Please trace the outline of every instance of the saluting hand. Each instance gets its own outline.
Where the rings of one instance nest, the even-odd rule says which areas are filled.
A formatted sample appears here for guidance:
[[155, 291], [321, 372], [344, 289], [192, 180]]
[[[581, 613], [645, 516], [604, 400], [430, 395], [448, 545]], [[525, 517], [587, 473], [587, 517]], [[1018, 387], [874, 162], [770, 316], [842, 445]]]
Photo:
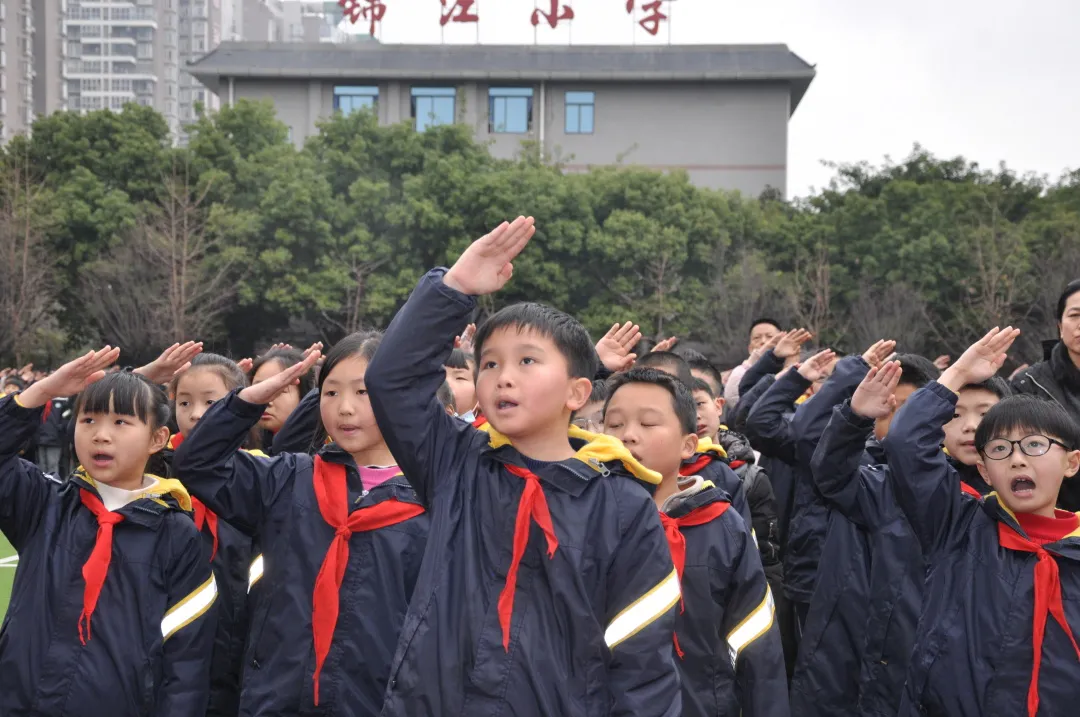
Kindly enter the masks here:
[[489, 233], [471, 244], [444, 276], [445, 285], [467, 295], [476, 296], [494, 293], [503, 287], [511, 277], [513, 272], [512, 260], [520, 253], [535, 232], [535, 220], [531, 217], [520, 216], [511, 223], [504, 222]]
[[811, 382], [816, 382], [824, 378], [829, 375], [829, 368], [836, 357], [835, 351], [827, 349], [816, 354], [800, 364], [797, 369], [798, 373], [805, 379]]
[[133, 371], [144, 376], [154, 383], [159, 384], [164, 384], [169, 382], [177, 375], [190, 368], [192, 359], [203, 351], [203, 342], [188, 341], [182, 344], [175, 343], [164, 351], [159, 357], [152, 362]]
[[964, 385], [982, 382], [997, 374], [1007, 357], [1007, 352], [1015, 340], [1020, 334], [1020, 330], [1010, 327], [1004, 329], [994, 328], [978, 341], [971, 345], [950, 367], [943, 372], [938, 382], [954, 392], [958, 392]]
[[240, 399], [248, 403], [263, 405], [269, 404], [291, 386], [299, 384], [300, 377], [312, 369], [321, 357], [321, 351], [313, 346], [306, 354], [302, 361], [283, 371], [265, 380], [243, 389], [238, 395]]
[[640, 327], [632, 322], [628, 321], [621, 325], [616, 323], [608, 331], [595, 345], [595, 349], [602, 364], [610, 371], [617, 372], [628, 370], [633, 364], [638, 356], [631, 352], [633, 348], [641, 339]]
[[895, 340], [879, 340], [869, 347], [861, 357], [872, 367], [879, 367], [893, 354], [897, 344]]
[[851, 400], [851, 409], [854, 414], [864, 418], [876, 420], [889, 416], [895, 409], [897, 404], [895, 392], [902, 374], [901, 363], [893, 361], [871, 369], [856, 390]]
[[24, 407], [35, 408], [44, 405], [54, 398], [71, 396], [81, 392], [89, 385], [105, 377], [107, 369], [116, 362], [120, 354], [120, 349], [107, 346], [100, 350], [90, 352], [64, 365], [47, 377], [29, 387], [19, 395], [19, 401]]

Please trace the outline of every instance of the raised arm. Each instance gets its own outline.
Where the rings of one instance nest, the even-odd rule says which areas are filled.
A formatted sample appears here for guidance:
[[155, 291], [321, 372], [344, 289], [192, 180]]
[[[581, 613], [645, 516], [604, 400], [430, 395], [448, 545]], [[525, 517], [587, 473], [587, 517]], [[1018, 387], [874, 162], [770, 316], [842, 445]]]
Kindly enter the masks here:
[[[273, 504], [295, 478], [298, 461], [307, 459], [294, 453], [271, 458], [257, 457], [240, 450], [252, 427], [257, 424], [265, 407], [264, 403], [250, 403], [234, 393], [211, 407], [176, 451], [173, 461], [174, 472], [189, 490], [215, 513], [249, 536], [256, 536]], [[278, 378], [273, 377], [256, 386], [263, 386]]]
[[286, 453], [314, 453], [321, 447], [312, 445], [319, 422], [320, 414], [320, 394], [318, 388], [314, 388], [302, 399], [273, 439], [270, 455], [274, 456]]
[[477, 435], [475, 428], [447, 415], [435, 397], [445, 378], [444, 364], [452, 349], [454, 340], [464, 330], [476, 305], [473, 297], [498, 291], [512, 275], [512, 261], [530, 239], [535, 229], [531, 218], [520, 217], [511, 224], [505, 223], [472, 244], [449, 271], [436, 269], [426, 274], [388, 327], [377, 352], [366, 370], [365, 381], [376, 419], [387, 444], [403, 472], [425, 505], [430, 505], [442, 481], [455, 480], [456, 467]]
[[854, 414], [848, 401], [833, 409], [832, 416], [819, 442], [810, 464], [812, 477], [819, 493], [831, 507], [859, 526], [869, 528], [879, 524], [883, 507], [882, 492], [888, 489], [885, 483], [885, 466], [866, 467], [861, 464], [865, 445], [873, 430], [874, 421]]
[[55, 398], [70, 396], [83, 390], [105, 376], [105, 369], [114, 364], [121, 351], [107, 346], [99, 351], [92, 351], [64, 365], [54, 373], [18, 394], [0, 400], [0, 529], [17, 551], [21, 550], [29, 538], [41, 523], [41, 518], [52, 492], [52, 484], [34, 464], [20, 459], [18, 455], [40, 427], [43, 407]]
[[796, 371], [790, 370], [783, 375], [764, 393], [751, 410], [746, 422], [745, 433], [751, 441], [752, 446], [764, 454], [777, 458], [791, 465], [796, 463], [796, 443], [791, 423], [784, 415], [793, 409], [795, 402], [812, 385]]
[[967, 530], [956, 521], [968, 499], [961, 496], [958, 473], [949, 465], [941, 448], [944, 438], [943, 426], [952, 419], [959, 392], [964, 385], [980, 382], [996, 374], [1006, 358], [1006, 352], [1020, 332], [1010, 328], [1002, 330], [995, 328], [972, 346], [934, 382], [912, 394], [893, 419], [884, 444], [890, 467], [890, 477], [896, 498], [922, 545], [924, 554], [928, 556], [947, 543], [955, 531]]

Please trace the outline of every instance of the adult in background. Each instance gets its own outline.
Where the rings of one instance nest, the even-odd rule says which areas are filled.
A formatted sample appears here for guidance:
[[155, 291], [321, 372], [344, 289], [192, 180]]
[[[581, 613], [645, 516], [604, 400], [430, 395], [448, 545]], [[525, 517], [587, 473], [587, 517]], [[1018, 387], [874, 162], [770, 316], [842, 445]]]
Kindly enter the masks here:
[[[1058, 300], [1057, 309], [1059, 340], [1055, 343], [1047, 342], [1044, 360], [1018, 373], [1013, 380], [1013, 388], [1018, 393], [1033, 395], [1059, 403], [1076, 422], [1080, 423], [1080, 278], [1068, 284]], [[1063, 482], [1059, 495], [1059, 507], [1072, 512], [1080, 511], [1080, 478], [1073, 478]]]
[[748, 349], [749, 357], [739, 366], [732, 370], [726, 380], [724, 388], [724, 395], [725, 403], [729, 410], [733, 410], [739, 401], [739, 384], [744, 374], [760, 357], [761, 351], [768, 342], [782, 332], [778, 322], [770, 318], [758, 318], [753, 321], [750, 327], [750, 333]]

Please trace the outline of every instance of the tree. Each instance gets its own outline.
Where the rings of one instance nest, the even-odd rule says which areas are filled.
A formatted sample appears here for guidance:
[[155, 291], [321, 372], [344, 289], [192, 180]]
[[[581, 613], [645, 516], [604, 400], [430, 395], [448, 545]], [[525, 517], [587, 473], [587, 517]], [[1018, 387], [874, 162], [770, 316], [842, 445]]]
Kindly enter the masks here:
[[228, 211], [207, 201], [214, 183], [193, 179], [187, 154], [178, 153], [171, 172], [163, 177], [156, 201], [146, 207], [122, 245], [103, 260], [93, 264], [86, 277], [86, 286], [93, 289], [88, 309], [97, 320], [102, 335], [141, 357], [153, 355], [162, 346], [190, 338], [211, 342], [222, 336], [224, 318], [235, 299], [241, 252], [225, 228], [235, 224], [224, 216]]
[[35, 335], [52, 314], [56, 292], [53, 266], [48, 253], [47, 239], [48, 223], [42, 209], [50, 202], [48, 190], [35, 180], [25, 152], [25, 144], [14, 144], [0, 160], [0, 357], [14, 357], [16, 365], [21, 365], [26, 355], [35, 348]]

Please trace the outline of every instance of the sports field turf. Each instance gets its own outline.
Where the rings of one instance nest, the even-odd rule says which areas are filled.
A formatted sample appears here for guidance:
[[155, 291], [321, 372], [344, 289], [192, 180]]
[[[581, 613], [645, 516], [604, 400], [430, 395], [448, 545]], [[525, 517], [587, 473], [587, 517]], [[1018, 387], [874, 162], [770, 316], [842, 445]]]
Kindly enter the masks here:
[[17, 563], [17, 559], [16, 554], [4, 537], [0, 534], [0, 619], [2, 619], [7, 610], [10, 593]]

